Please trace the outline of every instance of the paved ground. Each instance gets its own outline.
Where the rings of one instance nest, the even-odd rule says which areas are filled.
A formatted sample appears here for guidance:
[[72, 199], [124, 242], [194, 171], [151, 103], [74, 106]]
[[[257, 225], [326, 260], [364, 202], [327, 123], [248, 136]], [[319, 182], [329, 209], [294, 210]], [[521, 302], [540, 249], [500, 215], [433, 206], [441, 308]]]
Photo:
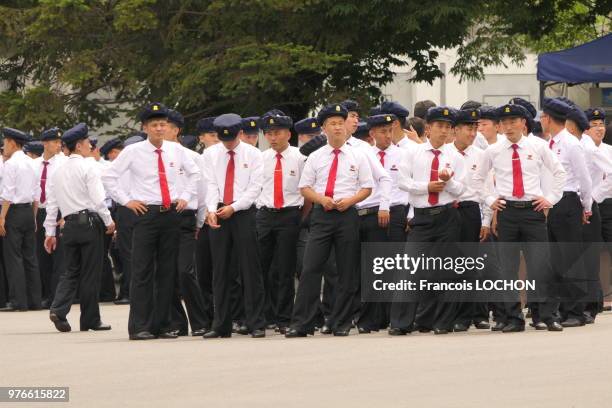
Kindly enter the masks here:
[[[0, 386], [70, 386], [70, 404], [53, 404], [49, 406], [104, 407], [303, 407], [529, 407], [612, 407], [612, 388], [610, 375], [612, 328], [612, 313], [601, 315], [595, 325], [554, 333], [529, 331], [517, 334], [505, 334], [471, 330], [467, 333], [442, 336], [420, 333], [392, 339], [384, 333], [337, 338], [321, 336], [289, 340], [271, 333], [264, 339], [236, 336], [232, 338], [208, 341], [193, 337], [168, 340], [137, 342], [127, 340], [127, 306], [102, 306], [103, 321], [114, 325], [111, 332], [57, 333], [44, 312], [7, 313], [0, 315]], [[78, 330], [78, 311], [68, 318]], [[28, 404], [0, 404], [23, 407]], [[50, 404], [32, 404], [38, 408]]]

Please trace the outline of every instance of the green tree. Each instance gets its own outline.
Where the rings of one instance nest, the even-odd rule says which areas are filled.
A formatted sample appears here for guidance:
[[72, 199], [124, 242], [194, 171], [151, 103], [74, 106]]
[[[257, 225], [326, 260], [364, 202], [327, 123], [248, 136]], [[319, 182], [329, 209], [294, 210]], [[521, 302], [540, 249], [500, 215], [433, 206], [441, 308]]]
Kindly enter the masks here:
[[558, 0], [434, 0], [427, 2], [411, 0], [39, 0], [0, 2], [0, 80], [8, 89], [0, 95], [0, 123], [35, 131], [53, 125], [67, 126], [82, 120], [94, 128], [108, 123], [123, 112], [131, 117], [147, 101], [160, 101], [183, 112], [192, 128], [198, 118], [230, 111], [253, 116], [273, 107], [284, 110], [297, 119], [306, 116], [309, 110], [327, 100], [351, 96], [368, 106], [380, 100], [380, 87], [392, 81], [394, 67], [410, 65], [414, 81], [432, 81], [442, 74], [435, 62], [438, 55], [435, 49], [459, 47], [459, 58], [451, 71], [465, 79], [481, 79], [485, 66], [502, 63], [506, 55], [518, 63], [524, 58], [521, 38], [537, 39], [557, 26]]

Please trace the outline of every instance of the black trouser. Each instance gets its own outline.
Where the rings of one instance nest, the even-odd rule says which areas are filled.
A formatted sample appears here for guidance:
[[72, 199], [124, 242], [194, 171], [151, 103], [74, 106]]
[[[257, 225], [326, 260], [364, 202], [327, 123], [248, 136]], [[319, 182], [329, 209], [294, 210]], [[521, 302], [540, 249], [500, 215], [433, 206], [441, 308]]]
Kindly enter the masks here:
[[[356, 303], [361, 305], [357, 325], [361, 328], [378, 331], [388, 326], [388, 304], [383, 302], [365, 302], [361, 303], [361, 294], [359, 290], [356, 294], [357, 298]], [[367, 215], [360, 216], [360, 243], [373, 242], [385, 242], [389, 241], [388, 236], [389, 230], [385, 228], [381, 228], [378, 223], [378, 213], [374, 212]]]
[[170, 309], [174, 292], [174, 278], [176, 274], [176, 259], [178, 251], [180, 235], [180, 219], [174, 208], [160, 213], [160, 206], [149, 206], [148, 211], [144, 214], [138, 216], [134, 225], [132, 247], [132, 261], [130, 295], [130, 310], [128, 328], [130, 335], [145, 331], [156, 335], [170, 330]]
[[603, 292], [600, 280], [600, 261], [601, 249], [603, 248], [602, 241], [602, 226], [601, 217], [598, 204], [593, 201], [592, 208], [592, 215], [590, 218], [589, 223], [582, 226], [582, 235], [584, 246], [584, 260], [588, 293], [585, 305], [585, 311], [594, 317], [599, 313], [603, 311]]
[[103, 250], [103, 265], [101, 277], [100, 290], [100, 301], [105, 302], [113, 301], [116, 297], [113, 270], [110, 259], [110, 249], [112, 242], [113, 236], [105, 234], [103, 241], [104, 245]]
[[8, 290], [8, 285], [5, 267], [4, 265], [3, 244], [4, 239], [0, 236], [0, 307], [4, 307], [8, 301], [9, 297]]
[[[532, 309], [532, 320], [536, 322], [541, 321], [548, 324], [553, 321], [554, 302], [551, 296], [550, 288], [546, 289], [546, 284], [552, 282], [552, 269], [550, 263], [550, 254], [547, 247], [543, 245], [536, 248], [530, 247], [528, 243], [542, 243], [548, 240], [546, 217], [542, 212], [536, 212], [532, 207], [518, 208], [509, 205], [502, 211], [498, 212], [497, 219], [498, 240], [500, 244], [500, 264], [504, 279], [517, 279], [520, 260], [520, 252], [522, 248], [524, 254], [528, 273], [532, 272], [541, 278], [536, 284], [538, 288], [545, 286], [544, 290], [540, 292], [541, 302], [530, 302]], [[501, 302], [496, 305], [497, 313], [497, 321], [508, 324], [512, 323], [524, 326], [525, 322], [518, 293], [507, 296], [507, 302]], [[504, 245], [505, 242], [523, 243], [523, 245]]]
[[264, 297], [263, 280], [260, 261], [257, 246], [257, 239], [255, 225], [256, 210], [253, 206], [249, 209], [235, 212], [229, 219], [219, 221], [220, 229], [209, 229], [213, 264], [213, 289], [214, 313], [213, 330], [223, 334], [231, 334], [232, 324], [232, 317], [230, 303], [230, 289], [232, 285], [231, 262], [233, 258], [237, 260], [242, 283], [245, 313], [245, 323], [250, 331], [265, 329], [264, 309]]
[[41, 309], [41, 284], [36, 253], [36, 244], [35, 221], [32, 206], [28, 204], [14, 204], [9, 207], [5, 222], [6, 236], [4, 237], [3, 250], [9, 286], [9, 300], [16, 309]]
[[[548, 234], [551, 245], [551, 263], [555, 277], [562, 277], [561, 295], [564, 299], [559, 307], [562, 319], [575, 318], [584, 322], [584, 302], [586, 290], [584, 263], [582, 257], [583, 248], [582, 239], [583, 223], [582, 225], [583, 208], [577, 193], [564, 193], [562, 198], [550, 211], [548, 215]], [[551, 243], [561, 243], [558, 246]]]
[[359, 221], [356, 208], [350, 208], [343, 212], [335, 211], [324, 211], [322, 207], [316, 205], [312, 211], [309, 237], [305, 250], [302, 273], [299, 284], [290, 327], [302, 332], [307, 332], [314, 329], [319, 310], [321, 291], [322, 268], [328, 258], [332, 246], [335, 251], [338, 276], [338, 281], [333, 308], [328, 323], [332, 330], [337, 331], [350, 329], [355, 308], [355, 296], [359, 287], [359, 273], [357, 269], [359, 253]]
[[37, 257], [40, 274], [42, 294], [43, 301], [47, 302], [50, 307], [54, 298], [60, 275], [63, 273], [64, 267], [63, 241], [62, 237], [57, 234], [57, 245], [55, 251], [49, 254], [44, 247], [44, 242], [46, 237], [45, 230], [43, 226], [46, 218], [46, 208], [39, 208], [37, 212]]
[[210, 246], [209, 226], [206, 223], [201, 229], [198, 236], [196, 251], [196, 265], [198, 280], [202, 295], [203, 307], [203, 327], [209, 328], [212, 327], [213, 315], [213, 290], [212, 285], [213, 273], [212, 256]]
[[[196, 269], [195, 260], [196, 238], [195, 240], [196, 224], [195, 210], [185, 210], [179, 214], [180, 218], [180, 240], [177, 261], [177, 275], [175, 279], [175, 294], [171, 311], [172, 328], [182, 331], [187, 331], [188, 327], [187, 317], [193, 331], [209, 327], [204, 307], [205, 307], [201, 289], [199, 285]], [[185, 304], [188, 313], [186, 315], [181, 301], [181, 297]]]
[[[275, 319], [267, 324], [276, 324], [280, 327], [286, 327], [290, 324], [295, 293], [295, 275], [297, 244], [301, 219], [301, 210], [296, 208], [275, 212], [263, 208], [258, 210], [256, 219], [258, 242], [258, 246], [260, 253], [265, 289], [269, 296], [272, 308], [271, 312]], [[277, 272], [275, 277], [273, 272]], [[276, 289], [276, 293], [272, 293]]]
[[130, 299], [130, 286], [132, 263], [132, 237], [135, 223], [138, 217], [132, 210], [124, 206], [118, 206], [115, 213], [117, 229], [117, 245], [122, 267], [121, 282], [119, 296], [120, 299]]
[[407, 216], [409, 208], [409, 205], [395, 205], [390, 207], [390, 218], [387, 235], [390, 242], [405, 242], [407, 237], [406, 227], [407, 225]]
[[[478, 203], [474, 202], [460, 202], [458, 209], [460, 217], [460, 242], [479, 242], [480, 238], [480, 232], [482, 225], [480, 207]], [[458, 312], [455, 322], [469, 327], [473, 322], [488, 321], [488, 307], [486, 302], [461, 302], [458, 306]], [[478, 254], [473, 254], [474, 258]]]
[[[418, 304], [414, 302], [393, 302], [390, 311], [390, 327], [408, 331], [412, 330], [414, 323], [421, 328], [429, 329], [433, 328], [451, 330], [456, 315], [457, 303], [441, 301], [441, 295], [436, 295], [428, 292], [420, 293]], [[459, 226], [460, 218], [457, 209], [447, 206], [445, 210], [435, 215], [424, 214], [422, 209], [415, 209], [415, 215], [409, 224], [411, 228], [406, 241], [411, 243], [411, 248], [418, 254], [431, 252], [431, 243], [438, 242], [458, 242], [460, 231]]]
[[84, 223], [80, 223], [76, 219], [67, 217], [62, 233], [65, 256], [65, 269], [60, 277], [55, 297], [50, 309], [50, 313], [55, 313], [60, 319], [65, 320], [78, 290], [81, 314], [80, 319], [80, 329], [86, 330], [100, 325], [99, 294], [100, 276], [102, 272], [103, 244], [104, 226], [98, 215], [89, 214]]

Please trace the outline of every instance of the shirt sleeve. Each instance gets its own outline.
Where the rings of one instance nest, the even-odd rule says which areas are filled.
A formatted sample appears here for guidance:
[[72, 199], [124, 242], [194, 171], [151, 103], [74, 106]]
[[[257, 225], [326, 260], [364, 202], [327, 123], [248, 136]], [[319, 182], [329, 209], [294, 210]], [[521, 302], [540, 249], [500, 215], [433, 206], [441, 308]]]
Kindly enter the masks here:
[[261, 193], [263, 182], [263, 161], [261, 153], [259, 151], [255, 151], [249, 154], [248, 162], [251, 169], [247, 188], [242, 196], [231, 205], [235, 211], [245, 210], [251, 207], [255, 202]]
[[109, 211], [106, 205], [105, 198], [106, 200], [105, 191], [101, 179], [100, 172], [93, 169], [87, 169], [85, 173], [85, 181], [87, 188], [89, 198], [94, 207], [94, 209], [102, 219], [105, 225], [108, 226], [113, 222]]
[[428, 194], [428, 182], [419, 182], [413, 179], [413, 165], [415, 160], [417, 160], [417, 155], [423, 152], [415, 149], [404, 152], [399, 168], [399, 189], [409, 192], [413, 196], [423, 195]]
[[[374, 183], [373, 178], [372, 169], [368, 161], [368, 160], [364, 154], [360, 154], [357, 152], [358, 168], [358, 180], [360, 189], [370, 189], [374, 187]], [[386, 173], [383, 168], [382, 171]], [[388, 196], [386, 200], [389, 200]]]
[[314, 167], [314, 161], [316, 161], [316, 156], [309, 156], [304, 165], [302, 173], [300, 178], [299, 185], [299, 189], [307, 187], [314, 188], [315, 183], [316, 179], [316, 173]]
[[207, 182], [208, 182], [205, 171], [204, 164], [203, 156], [199, 155], [195, 161], [200, 169], [200, 174], [201, 176], [198, 182], [198, 198], [197, 223], [197, 228], [202, 228], [204, 224], [205, 219], [207, 215], [206, 199], [207, 187]]
[[178, 198], [189, 202], [193, 198], [198, 196], [198, 183], [200, 179], [200, 169], [188, 152], [188, 150], [179, 145], [178, 149], [181, 161], [181, 167], [187, 176], [181, 192], [179, 192]]
[[566, 180], [566, 173], [562, 165], [552, 150], [549, 149], [545, 146], [538, 145], [540, 149], [540, 153], [544, 166], [552, 172], [553, 180], [553, 185], [549, 196], [545, 197], [552, 205], [556, 204], [562, 197], [563, 190]]
[[363, 150], [363, 153], [366, 157], [372, 173], [373, 178], [376, 180], [378, 189], [380, 196], [379, 209], [383, 211], [388, 211], [390, 207], [390, 199], [392, 188], [392, 179], [389, 174], [382, 165], [371, 150]]
[[481, 202], [485, 204], [486, 207], [490, 207], [497, 199], [497, 197], [494, 192], [485, 188], [485, 182], [492, 168], [491, 149], [486, 149], [483, 153], [481, 157], [481, 161], [478, 170], [474, 173], [473, 178], [474, 187], [478, 194]]
[[52, 237], [56, 236], [57, 221], [58, 209], [58, 205], [54, 185], [54, 181], [56, 172], [52, 177], [48, 179], [46, 187], [46, 216], [45, 220], [43, 224], [45, 231], [45, 236]]
[[206, 187], [205, 200], [208, 213], [209, 212], [216, 212], [220, 197], [220, 194], [215, 169], [213, 165], [214, 158], [213, 156], [214, 152], [205, 150], [202, 156], [202, 160], [206, 179]]
[[132, 154], [133, 150], [127, 148], [122, 151], [106, 170], [102, 174], [101, 179], [104, 187], [112, 199], [119, 204], [125, 206], [130, 200], [130, 199], [126, 192], [120, 187], [119, 179], [130, 167], [130, 157]]
[[1, 196], [3, 200], [11, 202], [14, 200], [16, 189], [16, 172], [11, 162], [7, 162], [4, 167], [2, 188], [2, 192]]
[[586, 163], [585, 150], [580, 143], [575, 143], [570, 151], [571, 155], [573, 168], [578, 180], [581, 201], [584, 211], [590, 212], [592, 205], [592, 182]]
[[445, 186], [445, 190], [454, 196], [458, 197], [465, 191], [466, 187], [464, 178], [466, 177], [465, 170], [465, 165], [463, 160], [457, 155], [453, 154], [452, 156], [452, 167], [453, 174]]

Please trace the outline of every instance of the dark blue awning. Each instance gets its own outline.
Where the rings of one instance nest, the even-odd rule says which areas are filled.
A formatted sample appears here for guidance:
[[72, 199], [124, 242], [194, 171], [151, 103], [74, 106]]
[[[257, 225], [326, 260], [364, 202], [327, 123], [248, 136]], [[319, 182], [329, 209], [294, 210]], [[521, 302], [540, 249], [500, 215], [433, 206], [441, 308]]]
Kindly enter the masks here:
[[608, 35], [579, 46], [561, 51], [545, 53], [538, 56], [537, 77], [538, 81], [550, 81], [568, 83], [589, 83], [612, 82], [612, 33]]

